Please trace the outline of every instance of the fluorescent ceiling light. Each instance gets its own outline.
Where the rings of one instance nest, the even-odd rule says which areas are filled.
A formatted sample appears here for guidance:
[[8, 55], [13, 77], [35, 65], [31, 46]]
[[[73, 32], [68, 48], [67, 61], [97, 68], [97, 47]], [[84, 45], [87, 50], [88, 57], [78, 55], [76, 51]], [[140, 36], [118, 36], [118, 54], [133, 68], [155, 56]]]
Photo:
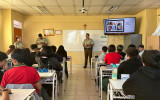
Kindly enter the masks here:
[[51, 12], [44, 6], [36, 6], [45, 14], [51, 14]]
[[112, 6], [107, 12], [107, 14], [111, 14], [119, 7], [117, 6]]

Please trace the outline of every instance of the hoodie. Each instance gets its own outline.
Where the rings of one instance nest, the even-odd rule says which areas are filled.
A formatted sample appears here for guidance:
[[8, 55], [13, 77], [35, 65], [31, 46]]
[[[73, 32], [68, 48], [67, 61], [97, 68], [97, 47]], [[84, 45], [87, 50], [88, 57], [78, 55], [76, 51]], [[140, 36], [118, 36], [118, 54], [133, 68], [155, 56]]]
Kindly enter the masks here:
[[123, 85], [123, 90], [126, 95], [135, 95], [135, 100], [160, 100], [160, 69], [153, 68], [148, 66], [143, 66], [145, 67], [141, 67], [133, 74], [132, 75]]

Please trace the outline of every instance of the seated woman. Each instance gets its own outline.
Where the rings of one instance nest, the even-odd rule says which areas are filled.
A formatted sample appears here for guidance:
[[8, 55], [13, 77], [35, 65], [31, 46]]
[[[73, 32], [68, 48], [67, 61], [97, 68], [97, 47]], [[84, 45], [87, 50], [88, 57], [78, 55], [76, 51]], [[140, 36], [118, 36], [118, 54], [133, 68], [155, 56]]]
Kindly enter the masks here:
[[124, 60], [124, 58], [126, 54], [126, 53], [123, 52], [123, 47], [124, 49], [123, 45], [118, 45], [117, 48], [117, 52], [118, 50], [117, 54], [118, 53], [122, 56], [121, 60]]
[[36, 53], [38, 52], [38, 46], [35, 44], [33, 44], [30, 46], [31, 50], [31, 54], [30, 52], [32, 62], [33, 64], [37, 64], [37, 62], [35, 60]]
[[32, 67], [29, 66], [31, 61], [30, 61], [28, 53], [26, 53], [26, 49], [15, 49], [12, 54], [11, 57], [12, 57], [12, 61], [14, 65], [15, 66], [11, 69], [5, 72], [2, 79], [1, 85], [2, 87], [6, 87], [7, 84], [24, 84], [28, 83], [33, 85], [33, 86], [36, 90], [36, 91], [38, 94], [40, 89], [41, 91], [41, 86], [42, 88], [40, 81], [40, 77], [36, 69]]
[[107, 54], [106, 55], [104, 61], [106, 64], [107, 62], [107, 65], [113, 64], [117, 64], [121, 61], [120, 60], [122, 56], [118, 53], [114, 51], [116, 51], [116, 49], [115, 45], [110, 45], [108, 48], [109, 53]]
[[[67, 61], [67, 53], [65, 49], [64, 50], [64, 46], [60, 45], [58, 49], [56, 54], [60, 55], [62, 58], [65, 57]], [[68, 71], [67, 66], [67, 62], [65, 62], [65, 72], [68, 79]]]
[[126, 95], [135, 95], [135, 99], [138, 100], [160, 100], [160, 94], [159, 96], [160, 90], [160, 85], [159, 87], [160, 81], [160, 52], [156, 50], [148, 50], [142, 55], [143, 67], [139, 68], [123, 85], [123, 90]]
[[14, 51], [15, 47], [14, 45], [10, 45], [9, 48], [9, 49], [6, 53], [6, 54], [8, 57], [8, 59], [11, 59], [11, 53]]

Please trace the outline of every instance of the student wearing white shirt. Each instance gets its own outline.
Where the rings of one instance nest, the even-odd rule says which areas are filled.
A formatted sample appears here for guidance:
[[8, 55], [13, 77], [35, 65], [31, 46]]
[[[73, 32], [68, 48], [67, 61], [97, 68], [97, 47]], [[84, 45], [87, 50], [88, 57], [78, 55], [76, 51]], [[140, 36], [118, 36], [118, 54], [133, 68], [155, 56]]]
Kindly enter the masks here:
[[98, 61], [104, 61], [104, 59], [107, 53], [107, 48], [108, 47], [104, 46], [102, 48], [102, 54], [98, 57]]
[[143, 54], [146, 50], [144, 48], [144, 44], [143, 46], [142, 44], [138, 46], [139, 51], [139, 55], [141, 58]]

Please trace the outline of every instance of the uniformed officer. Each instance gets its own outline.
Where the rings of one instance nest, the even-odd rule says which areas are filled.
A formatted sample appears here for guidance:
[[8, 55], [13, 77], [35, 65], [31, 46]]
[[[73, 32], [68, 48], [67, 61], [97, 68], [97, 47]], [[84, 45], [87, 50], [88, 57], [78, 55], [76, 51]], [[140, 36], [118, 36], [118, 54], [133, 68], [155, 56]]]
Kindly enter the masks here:
[[46, 38], [43, 38], [42, 34], [38, 34], [38, 38], [39, 37], [36, 41], [36, 43], [38, 47], [38, 49], [41, 49], [43, 45], [46, 45], [47, 47], [48, 43], [48, 42]]
[[90, 36], [89, 33], [86, 33], [86, 38], [83, 43], [84, 50], [85, 58], [85, 63], [84, 68], [88, 67], [87, 66], [88, 58], [89, 55], [89, 61], [91, 65], [92, 50], [94, 43], [94, 41], [90, 38], [88, 37]]
[[21, 37], [17, 36], [19, 37], [16, 37], [16, 42], [14, 42], [15, 49], [16, 48], [23, 49], [24, 45], [21, 40]]

